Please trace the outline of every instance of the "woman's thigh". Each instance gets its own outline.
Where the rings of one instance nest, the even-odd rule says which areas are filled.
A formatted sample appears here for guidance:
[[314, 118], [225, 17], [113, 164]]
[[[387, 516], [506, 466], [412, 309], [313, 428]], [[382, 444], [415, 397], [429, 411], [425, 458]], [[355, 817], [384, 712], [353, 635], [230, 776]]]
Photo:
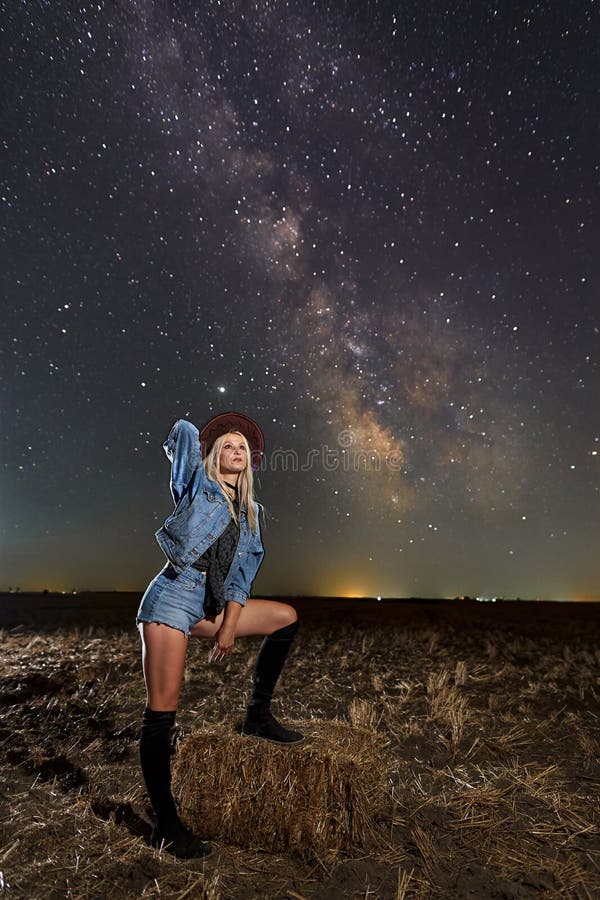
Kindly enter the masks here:
[[[235, 634], [235, 638], [247, 636], [267, 635], [296, 621], [297, 617], [295, 609], [290, 605], [276, 601], [257, 599], [249, 599], [242, 608], [238, 621]], [[193, 637], [204, 638], [214, 638], [222, 623], [224, 614], [222, 613], [216, 618], [214, 623], [205, 619], [191, 627], [190, 632]]]
[[149, 708], [158, 711], [177, 710], [185, 662], [188, 639], [183, 631], [165, 624], [153, 622], [142, 622], [139, 627], [142, 640], [142, 662], [147, 692], [147, 704]]

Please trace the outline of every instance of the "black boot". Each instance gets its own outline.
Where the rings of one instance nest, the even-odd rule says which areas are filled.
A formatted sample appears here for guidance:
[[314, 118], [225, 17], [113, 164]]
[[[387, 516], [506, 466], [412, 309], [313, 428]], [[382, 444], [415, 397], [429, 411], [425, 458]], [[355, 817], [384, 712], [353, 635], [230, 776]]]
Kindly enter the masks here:
[[142, 725], [140, 733], [140, 762], [147, 790], [154, 814], [151, 842], [152, 846], [166, 849], [177, 857], [184, 858], [209, 857], [212, 851], [209, 845], [201, 841], [180, 821], [171, 791], [170, 748], [170, 735], [175, 719], [176, 711], [155, 711], [146, 707], [143, 714]]
[[300, 733], [286, 728], [277, 721], [270, 711], [270, 704], [275, 686], [298, 628], [297, 621], [265, 637], [258, 654], [254, 671], [254, 688], [242, 728], [242, 734], [256, 737], [282, 744], [295, 744], [304, 741], [304, 736]]

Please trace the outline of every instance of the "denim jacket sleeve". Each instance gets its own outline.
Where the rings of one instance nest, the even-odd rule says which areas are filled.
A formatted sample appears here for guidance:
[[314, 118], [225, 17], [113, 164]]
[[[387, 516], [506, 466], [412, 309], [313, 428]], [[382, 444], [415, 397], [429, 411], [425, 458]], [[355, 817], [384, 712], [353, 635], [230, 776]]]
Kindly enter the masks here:
[[[264, 550], [260, 534], [258, 520], [256, 530], [253, 534], [248, 548], [241, 556], [238, 568], [226, 593], [226, 599], [235, 601], [244, 606], [249, 595], [252, 584], [264, 557]], [[257, 515], [259, 509], [257, 504]]]
[[202, 467], [200, 453], [199, 431], [192, 423], [183, 419], [176, 421], [163, 445], [164, 450], [171, 464], [171, 472], [170, 487], [174, 502], [178, 504], [185, 492], [195, 471]]

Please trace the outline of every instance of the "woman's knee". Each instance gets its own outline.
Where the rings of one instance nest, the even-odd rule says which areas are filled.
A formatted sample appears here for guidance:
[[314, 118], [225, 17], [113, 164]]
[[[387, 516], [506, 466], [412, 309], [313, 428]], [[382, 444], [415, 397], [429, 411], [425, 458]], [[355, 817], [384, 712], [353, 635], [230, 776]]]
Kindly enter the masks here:
[[298, 617], [295, 608], [288, 604], [282, 603], [278, 603], [277, 616], [277, 629], [291, 625], [298, 621]]
[[182, 679], [177, 676], [173, 677], [169, 676], [165, 678], [161, 672], [157, 677], [150, 672], [146, 672], [146, 684], [147, 706], [154, 711], [172, 711], [178, 708], [180, 696]]
[[148, 708], [156, 712], [176, 712], [179, 704], [179, 691], [175, 692], [159, 692], [148, 689], [147, 692], [146, 704]]

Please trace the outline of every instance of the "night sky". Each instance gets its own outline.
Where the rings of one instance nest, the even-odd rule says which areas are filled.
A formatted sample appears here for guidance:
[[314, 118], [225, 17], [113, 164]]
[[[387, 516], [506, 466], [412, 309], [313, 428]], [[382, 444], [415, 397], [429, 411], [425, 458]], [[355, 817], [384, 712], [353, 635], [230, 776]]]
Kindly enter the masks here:
[[214, 414], [234, 409], [256, 418], [264, 429], [268, 451], [255, 485], [268, 514], [262, 532], [266, 552], [253, 595], [510, 596], [573, 599], [600, 599], [598, 472], [599, 260], [598, 129], [599, 18], [597, 2], [352, 2], [73, 2], [42, 0], [6, 3], [0, 25], [3, 41], [3, 242], [2, 545], [1, 589], [143, 589], [165, 562], [153, 534], [173, 507], [163, 442], [175, 418], [186, 417], [200, 427]]

